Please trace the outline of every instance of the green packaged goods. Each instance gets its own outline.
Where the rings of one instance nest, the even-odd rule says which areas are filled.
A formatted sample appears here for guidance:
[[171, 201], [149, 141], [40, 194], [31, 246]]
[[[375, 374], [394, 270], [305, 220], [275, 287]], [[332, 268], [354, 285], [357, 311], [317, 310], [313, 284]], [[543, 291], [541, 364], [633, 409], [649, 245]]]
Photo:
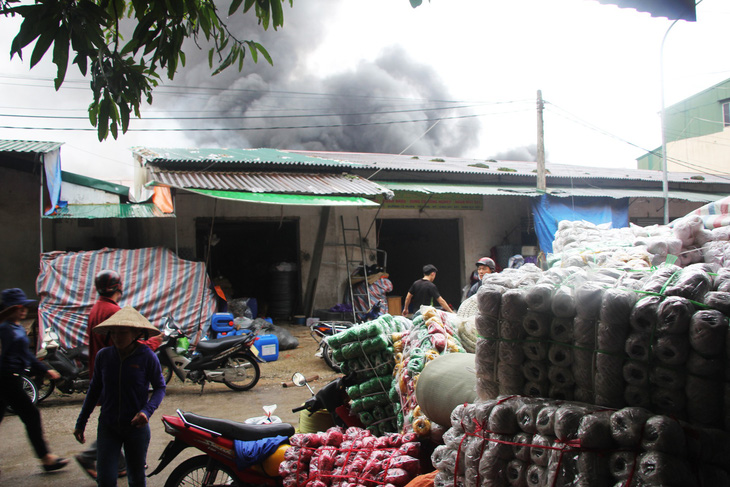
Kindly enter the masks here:
[[359, 416], [360, 420], [363, 424], [363, 425], [367, 426], [371, 425], [374, 421], [373, 414], [369, 411], [363, 411], [359, 413]]

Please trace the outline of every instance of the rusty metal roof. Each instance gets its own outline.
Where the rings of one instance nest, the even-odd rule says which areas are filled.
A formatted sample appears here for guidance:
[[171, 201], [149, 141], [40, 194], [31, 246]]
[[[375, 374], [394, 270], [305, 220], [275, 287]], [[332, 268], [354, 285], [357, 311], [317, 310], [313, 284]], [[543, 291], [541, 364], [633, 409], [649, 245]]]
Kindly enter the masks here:
[[350, 195], [371, 196], [392, 194], [391, 190], [360, 177], [346, 174], [245, 172], [176, 171], [161, 170], [154, 167], [149, 167], [151, 184], [159, 184], [179, 188], [237, 191], [256, 193], [302, 194], [319, 195]]
[[59, 148], [64, 143], [45, 141], [35, 141], [13, 140], [0, 140], [0, 152], [24, 152], [47, 153]]
[[141, 159], [145, 164], [164, 169], [181, 169], [188, 170], [197, 169], [230, 171], [245, 168], [268, 165], [285, 166], [300, 166], [316, 168], [351, 168], [360, 164], [354, 162], [337, 160], [297, 153], [265, 148], [253, 149], [244, 149], [226, 148], [222, 149], [202, 148], [193, 149], [136, 147], [132, 149], [134, 155]]

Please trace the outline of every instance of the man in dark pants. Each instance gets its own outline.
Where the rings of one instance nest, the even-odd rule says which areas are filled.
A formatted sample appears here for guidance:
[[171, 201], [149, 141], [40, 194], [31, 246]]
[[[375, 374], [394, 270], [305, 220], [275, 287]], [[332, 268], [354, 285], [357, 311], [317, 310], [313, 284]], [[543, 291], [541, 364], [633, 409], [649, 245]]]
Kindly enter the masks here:
[[440, 294], [437, 287], [433, 283], [436, 277], [437, 269], [434, 265], [428, 264], [423, 267], [423, 277], [412, 284], [405, 298], [404, 307], [402, 312], [403, 316], [411, 316], [411, 309], [416, 311], [423, 305], [433, 306], [436, 301], [446, 312], [453, 312], [449, 305]]

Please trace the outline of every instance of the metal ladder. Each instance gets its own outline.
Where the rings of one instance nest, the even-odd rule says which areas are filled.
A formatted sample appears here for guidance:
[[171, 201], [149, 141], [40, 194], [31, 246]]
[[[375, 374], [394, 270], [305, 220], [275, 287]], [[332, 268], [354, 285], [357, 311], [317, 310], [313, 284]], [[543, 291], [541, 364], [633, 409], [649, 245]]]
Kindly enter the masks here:
[[[369, 288], [367, 268], [365, 260], [366, 250], [360, 228], [359, 217], [356, 215], [356, 227], [350, 228], [345, 226], [344, 216], [341, 215], [341, 222], [343, 242], [350, 299], [352, 305], [353, 323], [357, 323], [358, 319], [356, 309], [356, 298], [362, 298], [367, 304], [367, 310], [371, 310], [372, 304]], [[354, 293], [353, 278], [353, 273], [360, 265], [363, 270], [363, 278], [365, 282], [365, 293]], [[348, 232], [357, 239], [357, 243], [348, 243]], [[360, 260], [355, 259], [356, 250], [359, 249]]]

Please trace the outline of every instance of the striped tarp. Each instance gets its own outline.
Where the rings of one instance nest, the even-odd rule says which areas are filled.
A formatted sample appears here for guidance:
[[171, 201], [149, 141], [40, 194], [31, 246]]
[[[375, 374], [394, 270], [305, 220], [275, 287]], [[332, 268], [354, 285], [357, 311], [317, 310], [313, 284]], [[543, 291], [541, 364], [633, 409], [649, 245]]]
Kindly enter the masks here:
[[169, 314], [192, 341], [197, 342], [197, 334], [215, 310], [215, 298], [203, 263], [188, 261], [179, 258], [172, 252], [164, 248], [148, 248], [131, 250], [106, 248], [96, 251], [43, 253], [41, 257], [41, 267], [36, 286], [37, 293], [41, 297], [38, 310], [39, 320], [39, 337], [51, 324], [58, 331], [62, 345], [72, 347], [86, 343], [87, 316], [98, 295], [94, 286], [94, 275], [104, 269], [116, 270], [122, 277], [123, 295], [119, 302], [120, 306], [131, 305], [161, 330]]
[[690, 215], [699, 215], [702, 219], [706, 229], [711, 229], [730, 225], [730, 197], [726, 197], [717, 201], [705, 205], [690, 213]]

